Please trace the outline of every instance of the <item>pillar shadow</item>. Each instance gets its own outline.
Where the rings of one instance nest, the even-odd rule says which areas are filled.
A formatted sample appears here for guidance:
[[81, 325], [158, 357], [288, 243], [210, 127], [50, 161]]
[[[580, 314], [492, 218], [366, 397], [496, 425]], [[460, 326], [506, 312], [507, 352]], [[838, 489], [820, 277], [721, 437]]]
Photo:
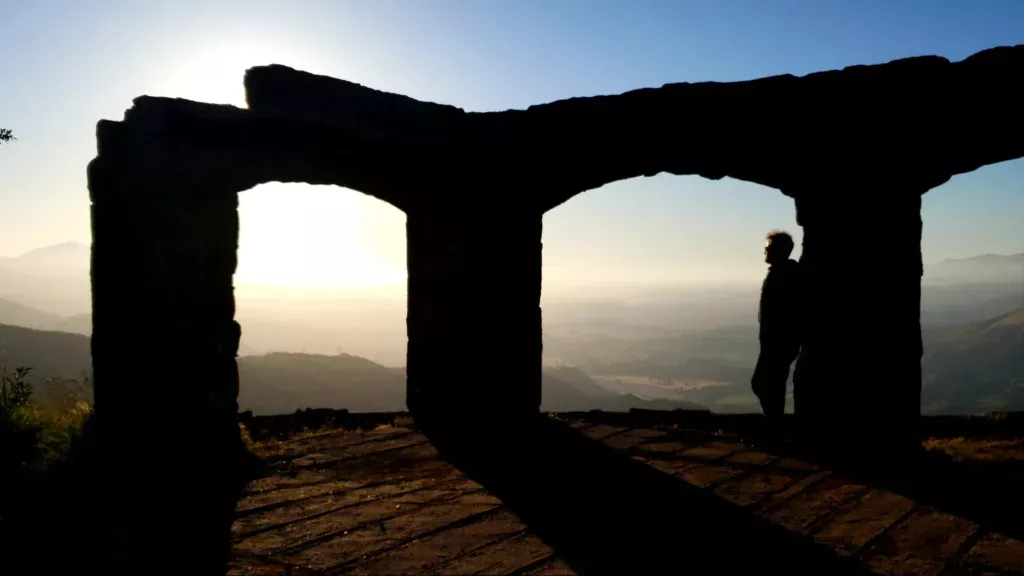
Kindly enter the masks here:
[[[1020, 521], [1024, 513], [1024, 461], [957, 460], [944, 453], [920, 449], [895, 462], [881, 458], [849, 461], [839, 457], [810, 450], [796, 442], [802, 436], [792, 416], [787, 416], [782, 440], [764, 449], [777, 455], [795, 457], [816, 464], [862, 484], [895, 492], [921, 504], [930, 505], [1016, 539], [1024, 539], [1024, 525]], [[738, 414], [728, 415], [683, 411], [677, 413], [635, 410], [629, 413], [581, 413], [573, 415], [596, 423], [632, 427], [649, 427], [674, 424], [681, 427], [702, 430], [720, 430], [744, 442], [757, 444], [763, 432], [763, 418], [757, 414]], [[944, 416], [922, 418], [920, 428], [924, 438], [1009, 439], [1024, 439], [1024, 414], [1013, 414], [995, 418]]]
[[[833, 471], [860, 483], [900, 494], [922, 505], [928, 505], [987, 527], [1012, 538], [1024, 540], [1024, 524], [1019, 521], [1024, 515], [1024, 462], [959, 461], [943, 453], [920, 449], [895, 462], [883, 459], [847, 461], [841, 457], [821, 453], [795, 442], [801, 435], [792, 417], [787, 415], [783, 440], [762, 448], [767, 451], [782, 456], [794, 457]], [[763, 418], [756, 414], [723, 415], [693, 411], [670, 412], [635, 410], [628, 413], [581, 413], [574, 415], [590, 422], [634, 428], [671, 425], [705, 431], [716, 430], [733, 435], [736, 439], [756, 445], [763, 434]], [[929, 438], [1024, 439], [1024, 414], [1010, 414], [998, 418], [926, 417], [920, 420], [921, 435]]]
[[508, 435], [508, 427], [477, 429], [460, 435], [442, 431], [427, 432], [443, 456], [498, 497], [580, 574], [650, 574], [675, 572], [729, 574], [777, 573], [794, 574], [868, 574], [861, 565], [756, 516], [708, 492], [637, 461], [579, 433], [565, 424], [542, 416]]

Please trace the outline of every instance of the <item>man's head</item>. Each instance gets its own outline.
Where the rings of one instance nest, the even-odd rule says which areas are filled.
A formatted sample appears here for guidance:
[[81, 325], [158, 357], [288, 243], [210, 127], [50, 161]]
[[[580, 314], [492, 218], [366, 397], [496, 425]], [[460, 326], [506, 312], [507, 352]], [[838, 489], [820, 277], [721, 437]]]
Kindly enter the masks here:
[[794, 242], [791, 236], [787, 232], [779, 230], [773, 230], [766, 236], [765, 257], [765, 262], [769, 264], [774, 264], [786, 261], [791, 255], [794, 248]]

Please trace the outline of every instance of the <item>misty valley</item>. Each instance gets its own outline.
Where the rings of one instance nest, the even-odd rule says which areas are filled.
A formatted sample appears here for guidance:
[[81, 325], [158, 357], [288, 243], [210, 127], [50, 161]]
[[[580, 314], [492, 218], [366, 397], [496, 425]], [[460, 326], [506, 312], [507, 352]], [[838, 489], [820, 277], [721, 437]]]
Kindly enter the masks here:
[[[736, 284], [711, 288], [680, 287], [676, 290], [640, 288], [574, 298], [564, 292], [544, 299], [544, 346], [541, 408], [550, 411], [657, 409], [707, 409], [721, 413], [760, 412], [749, 385], [759, 350], [756, 319], [759, 285]], [[237, 317], [243, 329], [238, 365], [241, 379], [240, 408], [259, 414], [284, 413], [307, 407], [344, 408], [354, 412], [405, 410], [405, 304], [401, 290], [392, 295], [323, 290], [299, 295], [259, 292], [240, 286]], [[925, 413], [981, 413], [1024, 408], [1024, 255], [979, 257], [939, 262], [927, 267], [922, 292], [923, 375], [922, 408]], [[45, 390], [48, 378], [75, 379], [89, 373], [88, 247], [66, 243], [0, 261], [0, 360], [9, 369], [29, 365], [38, 390]], [[486, 385], [488, 374], [480, 374], [481, 385]]]

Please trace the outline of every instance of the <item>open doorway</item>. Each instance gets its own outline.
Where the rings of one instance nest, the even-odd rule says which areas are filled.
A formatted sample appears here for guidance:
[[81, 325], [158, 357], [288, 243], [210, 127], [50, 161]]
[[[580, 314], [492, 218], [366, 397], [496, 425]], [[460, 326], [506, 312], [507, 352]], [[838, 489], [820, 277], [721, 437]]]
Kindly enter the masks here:
[[[795, 240], [794, 260], [800, 257], [801, 230], [796, 222], [793, 201], [773, 189], [732, 179], [713, 181], [694, 176], [660, 176], [619, 182], [585, 193], [545, 215], [543, 288], [544, 334], [544, 391], [542, 408], [553, 410], [601, 408], [606, 410], [700, 408], [729, 413], [761, 411], [749, 385], [758, 354], [757, 323], [760, 285], [767, 270], [763, 252], [766, 233], [776, 228], [788, 231]], [[787, 408], [792, 412], [792, 384], [790, 380]]]
[[924, 223], [922, 246], [923, 266], [921, 318], [924, 353], [922, 359], [922, 414], [972, 414], [1024, 410], [1024, 235], [1019, 222], [1024, 209], [1024, 159], [984, 167], [973, 172], [957, 176], [925, 195], [922, 208]]
[[235, 275], [236, 318], [242, 328], [238, 363], [240, 376], [239, 408], [259, 414], [280, 414], [306, 408], [348, 409], [353, 412], [396, 411], [405, 410], [406, 296], [406, 269], [405, 214], [387, 203], [355, 191], [331, 186], [267, 183], [239, 194], [240, 229], [237, 271]]

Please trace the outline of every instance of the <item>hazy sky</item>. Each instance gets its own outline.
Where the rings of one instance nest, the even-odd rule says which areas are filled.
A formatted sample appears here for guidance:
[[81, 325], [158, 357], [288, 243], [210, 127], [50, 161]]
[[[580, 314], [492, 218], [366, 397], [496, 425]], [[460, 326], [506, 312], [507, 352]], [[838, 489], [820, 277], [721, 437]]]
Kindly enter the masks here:
[[[85, 165], [95, 153], [94, 128], [98, 118], [119, 119], [138, 94], [164, 95], [243, 105], [242, 77], [247, 66], [280, 63], [470, 110], [500, 110], [574, 96], [614, 93], [677, 81], [732, 81], [785, 73], [798, 74], [932, 53], [958, 60], [987, 47], [1024, 43], [1024, 1], [795, 1], [791, 2], [535, 0], [395, 1], [292, 0], [287, 2], [0, 0], [0, 127], [12, 128], [19, 141], [0, 147], [0, 256], [64, 241], [90, 241]], [[785, 227], [798, 234], [791, 201], [773, 190], [731, 180], [712, 182], [693, 177], [662, 176], [623, 182], [586, 193], [553, 211], [545, 219], [545, 276], [548, 283], [598, 283], [623, 278], [647, 281], [753, 278], [763, 275], [762, 238], [768, 228]], [[243, 194], [239, 282], [354, 285], [404, 281], [404, 215], [388, 205], [344, 189], [268, 184]], [[1024, 252], [1024, 162], [1015, 161], [961, 176], [925, 197], [925, 261], [987, 253]], [[338, 265], [325, 272], [324, 261]]]

